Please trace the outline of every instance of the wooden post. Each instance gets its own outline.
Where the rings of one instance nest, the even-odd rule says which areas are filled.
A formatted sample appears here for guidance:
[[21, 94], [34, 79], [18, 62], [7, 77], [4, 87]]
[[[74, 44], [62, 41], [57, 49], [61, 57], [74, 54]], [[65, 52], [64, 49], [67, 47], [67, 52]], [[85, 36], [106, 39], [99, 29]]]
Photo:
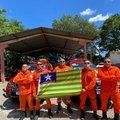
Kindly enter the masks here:
[[4, 51], [7, 46], [8, 48], [8, 45], [0, 45], [0, 58], [1, 72], [1, 78], [0, 78], [2, 82], [5, 82], [5, 70], [4, 57]]
[[84, 58], [87, 59], [87, 54], [86, 45], [86, 41], [82, 41], [78, 43], [83, 47], [84, 54]]
[[84, 48], [84, 58], [87, 59], [87, 52], [86, 43], [85, 41]]

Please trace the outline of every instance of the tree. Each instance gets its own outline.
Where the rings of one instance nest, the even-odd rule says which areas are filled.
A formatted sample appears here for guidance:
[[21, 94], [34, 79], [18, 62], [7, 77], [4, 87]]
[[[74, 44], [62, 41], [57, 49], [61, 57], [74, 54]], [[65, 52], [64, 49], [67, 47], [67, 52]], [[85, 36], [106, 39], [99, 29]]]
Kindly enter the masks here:
[[112, 16], [106, 20], [103, 24], [101, 28], [100, 35], [101, 41], [100, 39], [99, 46], [101, 49], [102, 50], [107, 51], [109, 53], [110, 51], [119, 50], [120, 50], [120, 14], [116, 14]]
[[24, 26], [19, 22], [18, 21], [9, 19], [5, 17], [6, 10], [5, 9], [1, 9], [0, 12], [0, 36], [6, 35], [18, 32], [25, 30]]
[[[16, 20], [12, 20], [5, 17], [6, 10], [5, 9], [1, 9], [0, 12], [0, 36], [8, 35], [11, 34], [25, 30], [25, 28], [21, 23]], [[6, 71], [8, 72], [10, 67], [13, 66], [17, 66], [17, 67], [21, 65], [20, 63], [22, 63], [22, 58], [23, 56], [21, 54], [11, 51], [6, 50], [5, 53], [5, 59]]]
[[[94, 24], [88, 22], [88, 20], [83, 19], [81, 16], [77, 15], [75, 16], [65, 15], [59, 20], [54, 19], [56, 20], [54, 20], [52, 25], [54, 29], [56, 29], [69, 32], [74, 32], [81, 33], [87, 36], [87, 35], [94, 38], [96, 37], [96, 39], [99, 35], [99, 32], [97, 28]], [[83, 54], [80, 54], [84, 52], [83, 51], [81, 48], [80, 50], [76, 51], [76, 56], [74, 57], [83, 57]], [[89, 44], [87, 48], [88, 48], [89, 53], [91, 52], [91, 48], [90, 45], [92, 44]], [[89, 54], [88, 57], [89, 59]], [[94, 51], [93, 53], [95, 53]], [[94, 58], [93, 59], [94, 61]]]
[[64, 31], [73, 32], [78, 32], [83, 34], [88, 35], [92, 37], [97, 37], [98, 35], [98, 31], [95, 25], [91, 23], [87, 22], [89, 21], [84, 19], [78, 15], [75, 16], [65, 15], [59, 20], [55, 19], [53, 22], [52, 27], [55, 29]]

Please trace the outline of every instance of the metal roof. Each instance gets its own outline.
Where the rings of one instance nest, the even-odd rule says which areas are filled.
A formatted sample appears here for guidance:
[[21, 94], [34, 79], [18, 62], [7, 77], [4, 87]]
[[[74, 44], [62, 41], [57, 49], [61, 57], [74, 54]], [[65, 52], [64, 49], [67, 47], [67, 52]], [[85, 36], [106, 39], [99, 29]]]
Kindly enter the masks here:
[[44, 52], [49, 52], [47, 51], [55, 52], [68, 53], [72, 53], [79, 49], [80, 49], [81, 46], [80, 46], [79, 42], [85, 42], [83, 41], [89, 42], [95, 39], [90, 37], [89, 37], [79, 33], [68, 32], [60, 31], [54, 29], [48, 28], [40, 27], [38, 28], [17, 33], [6, 36], [4, 36], [0, 37], [0, 45], [3, 44], [8, 44], [9, 47], [7, 49], [15, 51], [26, 54], [34, 55], [40, 53], [38, 54], [42, 54]]

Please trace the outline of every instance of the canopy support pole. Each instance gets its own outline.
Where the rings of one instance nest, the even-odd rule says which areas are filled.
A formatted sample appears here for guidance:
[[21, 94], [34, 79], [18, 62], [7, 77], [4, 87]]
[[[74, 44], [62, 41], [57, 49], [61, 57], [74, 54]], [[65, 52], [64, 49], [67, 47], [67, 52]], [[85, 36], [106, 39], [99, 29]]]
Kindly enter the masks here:
[[87, 42], [86, 41], [82, 41], [78, 43], [83, 47], [84, 57], [86, 60], [87, 58], [87, 47], [86, 46]]
[[3, 82], [4, 84], [5, 80], [5, 66], [4, 59], [5, 61], [4, 55], [4, 51], [6, 47], [7, 49], [8, 45], [0, 45], [0, 59], [1, 73], [1, 79], [0, 77], [2, 83]]

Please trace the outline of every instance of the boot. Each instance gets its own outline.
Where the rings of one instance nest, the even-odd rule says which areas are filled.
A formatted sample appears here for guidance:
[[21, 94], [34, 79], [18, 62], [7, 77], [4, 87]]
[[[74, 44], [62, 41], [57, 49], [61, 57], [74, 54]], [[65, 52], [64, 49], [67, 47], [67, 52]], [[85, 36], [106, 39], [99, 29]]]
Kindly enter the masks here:
[[51, 118], [53, 117], [53, 115], [50, 108], [49, 110], [48, 108], [48, 117]]
[[25, 117], [27, 117], [27, 111], [25, 111]]
[[102, 112], [102, 120], [107, 120], [107, 112]]
[[85, 111], [83, 110], [81, 110], [80, 120], [85, 120]]
[[69, 103], [67, 106], [67, 110], [69, 114], [72, 114], [73, 113], [71, 107]]
[[25, 111], [22, 111], [21, 115], [19, 120], [23, 120], [25, 117]]
[[59, 114], [59, 112], [60, 112], [62, 108], [60, 103], [58, 103], [58, 105], [56, 113]]
[[36, 120], [34, 119], [34, 115], [33, 111], [34, 110], [30, 111], [30, 120]]
[[99, 120], [99, 118], [97, 114], [97, 111], [94, 111], [93, 113], [93, 117], [97, 120]]
[[40, 116], [40, 110], [36, 110], [36, 115]]
[[38, 118], [40, 115], [40, 110], [36, 110], [35, 120], [38, 120]]
[[119, 113], [115, 113], [114, 118], [114, 120], [119, 120]]

